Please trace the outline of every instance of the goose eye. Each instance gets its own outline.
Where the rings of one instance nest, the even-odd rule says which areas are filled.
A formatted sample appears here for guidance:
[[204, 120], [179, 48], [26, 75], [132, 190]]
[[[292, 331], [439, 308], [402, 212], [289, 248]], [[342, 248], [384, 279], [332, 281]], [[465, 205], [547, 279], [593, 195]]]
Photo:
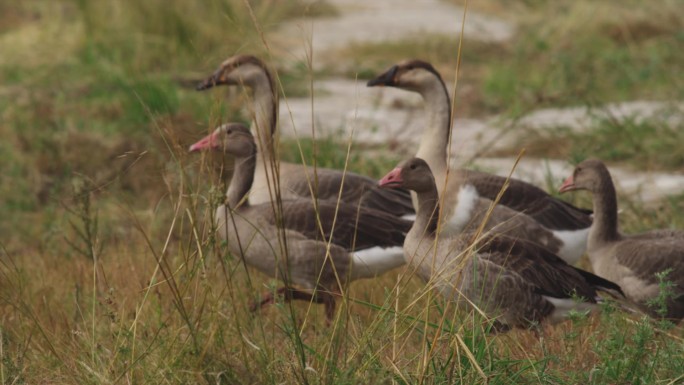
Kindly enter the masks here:
[[414, 164], [412, 164], [408, 167], [412, 170], [415, 170], [416, 169], [416, 165]]
[[231, 133], [232, 135], [232, 130], [230, 129], [229, 128], [226, 132], [226, 134], [230, 135]]

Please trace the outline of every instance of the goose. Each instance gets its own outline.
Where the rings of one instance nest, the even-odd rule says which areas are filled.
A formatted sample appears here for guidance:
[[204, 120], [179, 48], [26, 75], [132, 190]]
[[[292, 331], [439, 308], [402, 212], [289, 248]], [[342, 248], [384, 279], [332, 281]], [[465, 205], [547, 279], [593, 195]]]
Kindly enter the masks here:
[[260, 155], [257, 161], [256, 172], [250, 198], [253, 203], [271, 202], [272, 198], [274, 174], [279, 176], [280, 193], [283, 199], [315, 196], [320, 200], [341, 201], [355, 205], [359, 204], [398, 216], [413, 215], [413, 208], [408, 192], [402, 190], [390, 192], [376, 188], [376, 180], [355, 173], [331, 169], [306, 167], [305, 165], [279, 162], [279, 170], [276, 174], [273, 164], [275, 158], [275, 137], [277, 133], [278, 103], [278, 95], [271, 73], [260, 59], [249, 55], [236, 55], [224, 61], [214, 73], [199, 84], [196, 90], [205, 90], [219, 85], [242, 86], [252, 90], [251, 109], [254, 118], [252, 126], [257, 138], [256, 142]]
[[[684, 232], [672, 230], [657, 230], [635, 235], [624, 235], [618, 229], [617, 206], [616, 191], [608, 169], [602, 161], [595, 159], [589, 159], [580, 163], [559, 189], [561, 193], [577, 190], [588, 190], [593, 196], [594, 221], [589, 232], [587, 251], [594, 273], [621, 285], [628, 299], [634, 302], [641, 310], [654, 317], [663, 318], [678, 322], [684, 317]], [[651, 305], [650, 301], [663, 296], [656, 273], [669, 272], [664, 279], [672, 284], [670, 294], [665, 301], [666, 309]]]
[[[245, 263], [272, 277], [279, 277], [287, 284], [275, 293], [284, 296], [286, 300], [297, 299], [324, 303], [327, 321], [331, 322], [335, 309], [335, 296], [347, 282], [362, 278], [371, 278], [404, 264], [403, 252], [392, 252], [392, 246], [400, 248], [412, 222], [372, 209], [322, 201], [317, 203], [310, 199], [283, 200], [276, 203], [252, 204], [248, 193], [253, 182], [257, 160], [257, 146], [253, 135], [246, 126], [236, 123], [221, 125], [212, 133], [191, 146], [190, 151], [211, 150], [223, 151], [235, 157], [235, 167], [226, 195], [225, 203], [217, 208], [215, 217], [218, 234], [227, 244], [232, 254], [240, 256]], [[274, 301], [273, 293], [268, 293], [261, 301], [252, 306], [253, 311]], [[386, 248], [383, 253], [376, 248]]]
[[[506, 181], [506, 177], [465, 169], [450, 170], [447, 164], [448, 146], [452, 120], [450, 98], [445, 84], [437, 70], [429, 63], [419, 60], [408, 60], [393, 66], [385, 72], [368, 82], [367, 86], [388, 86], [419, 93], [423, 98], [426, 111], [426, 124], [415, 156], [426, 160], [434, 174], [440, 194], [445, 190], [448, 195], [459, 194], [495, 200]], [[586, 248], [586, 239], [591, 223], [591, 212], [576, 207], [562, 200], [555, 198], [543, 190], [529, 183], [515, 179], [510, 179], [508, 187], [497, 203], [524, 214], [552, 232], [564, 246], [564, 251], [558, 254], [573, 265], [581, 256]], [[459, 199], [454, 199], [451, 203], [456, 204]]]
[[440, 215], [439, 196], [434, 177], [427, 162], [419, 158], [413, 158], [400, 165], [381, 179], [379, 185], [385, 188], [402, 187], [416, 192], [418, 202], [416, 219], [404, 242], [404, 253], [406, 260], [423, 280], [433, 283], [436, 289], [448, 299], [475, 305], [494, 321], [498, 332], [514, 327], [529, 327], [545, 321], [557, 322], [567, 317], [571, 310], [591, 310], [599, 299], [597, 289], [620, 295], [621, 291], [619, 286], [607, 280], [568, 264], [562, 259], [536, 243], [497, 234], [478, 237], [476, 231], [447, 236], [440, 232]]

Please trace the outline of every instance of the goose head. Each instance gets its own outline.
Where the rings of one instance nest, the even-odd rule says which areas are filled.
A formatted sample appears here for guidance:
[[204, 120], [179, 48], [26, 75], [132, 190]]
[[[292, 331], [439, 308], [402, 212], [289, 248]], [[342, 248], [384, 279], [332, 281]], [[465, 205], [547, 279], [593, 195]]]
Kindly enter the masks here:
[[261, 82], [266, 81], [271, 82], [270, 75], [264, 62], [254, 56], [248, 55], [237, 55], [226, 59], [212, 75], [197, 85], [196, 90], [205, 90], [220, 85], [240, 85], [252, 88]]
[[238, 123], [228, 123], [222, 125], [215, 129], [213, 133], [207, 136], [190, 146], [189, 150], [192, 152], [211, 149], [224, 152], [234, 156], [237, 158], [242, 158], [250, 156], [256, 151], [256, 147], [253, 135], [245, 125]]
[[576, 166], [572, 175], [565, 180], [559, 189], [560, 193], [577, 190], [587, 190], [593, 193], [599, 190], [601, 183], [606, 177], [610, 179], [610, 175], [604, 163], [597, 159], [587, 159]]
[[386, 188], [403, 188], [412, 190], [418, 193], [430, 191], [435, 188], [435, 181], [429, 165], [423, 159], [417, 158], [412, 158], [402, 163], [382, 178], [379, 182], [379, 187]]
[[430, 88], [443, 83], [441, 76], [431, 64], [420, 60], [415, 59], [404, 61], [393, 66], [383, 73], [375, 78], [368, 81], [367, 87], [380, 86], [388, 86], [416, 92], [420, 92], [427, 88]]

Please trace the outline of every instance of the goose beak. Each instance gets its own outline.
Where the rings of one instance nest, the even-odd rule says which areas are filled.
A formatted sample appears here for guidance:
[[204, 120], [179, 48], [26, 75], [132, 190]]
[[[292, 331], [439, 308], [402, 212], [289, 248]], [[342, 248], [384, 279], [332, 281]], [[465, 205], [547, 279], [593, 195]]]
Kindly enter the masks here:
[[574, 179], [573, 175], [570, 175], [563, 183], [558, 190], [560, 194], [568, 191], [571, 191], [575, 189]]
[[196, 91], [200, 91], [212, 88], [218, 85], [229, 84], [229, 82], [225, 80], [223, 75], [225, 71], [221, 68], [216, 71], [210, 76], [208, 78], [201, 82], [196, 86]]
[[378, 186], [382, 188], [395, 188], [403, 186], [403, 181], [401, 177], [401, 168], [397, 167], [391, 171], [386, 175], [379, 181]]
[[380, 86], [396, 86], [397, 84], [395, 78], [398, 68], [396, 65], [389, 69], [389, 70], [375, 78], [368, 81], [367, 83], [367, 87]]
[[216, 133], [213, 133], [203, 138], [189, 147], [189, 151], [192, 152], [198, 151], [211, 148], [214, 148], [218, 141], [216, 137]]
[[196, 87], [197, 92], [198, 91], [202, 91], [213, 87], [218, 84], [215, 80], [213, 75], [198, 84]]

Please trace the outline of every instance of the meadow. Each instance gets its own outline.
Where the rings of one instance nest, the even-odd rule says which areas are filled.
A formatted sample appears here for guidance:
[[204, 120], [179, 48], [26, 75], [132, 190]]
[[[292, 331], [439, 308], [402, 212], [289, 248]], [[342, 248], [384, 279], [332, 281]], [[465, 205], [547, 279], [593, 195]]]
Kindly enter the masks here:
[[[323, 384], [684, 384], [684, 331], [681, 327], [621, 311], [608, 302], [596, 315], [578, 314], [564, 323], [499, 335], [488, 334], [480, 315], [457, 310], [404, 268], [373, 280], [354, 282], [341, 300], [337, 319], [328, 327], [321, 307], [313, 303], [280, 303], [254, 315], [247, 310], [252, 299], [279, 283], [243, 266], [212, 233], [212, 211], [225, 192], [224, 176], [232, 161], [215, 154], [190, 154], [186, 148], [222, 121], [248, 121], [238, 93], [194, 91], [194, 85], [226, 58], [238, 52], [262, 56], [277, 69], [283, 95], [307, 96], [313, 79], [335, 76], [366, 79], [400, 60], [416, 56], [432, 62], [452, 83], [462, 47], [456, 96], [456, 116], [477, 118], [497, 114], [514, 120], [538, 108], [584, 106], [600, 109], [607, 103], [635, 100], [682, 102], [684, 92], [684, 5], [678, 0], [651, 1], [487, 0], [468, 4], [469, 10], [490, 13], [517, 24], [514, 38], [504, 43], [487, 43], [431, 34], [389, 43], [356, 43], [326, 55], [315, 71], [306, 62], [294, 63], [273, 34], [281, 23], [304, 17], [335, 18], [339, 11], [330, 1], [264, 0], [161, 1], [11, 0], [0, 2], [0, 274], [0, 384], [111, 384], [146, 383], [267, 384], [298, 383]], [[517, 126], [519, 145], [493, 155], [512, 155], [525, 146], [528, 156], [561, 158], [573, 162], [592, 155], [635, 170], [684, 172], [684, 111], [674, 102], [668, 114], [647, 119], [598, 119], [586, 130], [577, 133], [562, 125], [542, 132], [532, 127]], [[317, 140], [284, 140], [279, 150], [288, 161], [315, 158], [320, 166], [343, 167], [378, 178], [397, 164], [402, 155], [380, 147], [372, 157], [359, 155], [342, 137]], [[620, 196], [622, 228], [627, 232], [658, 228], [684, 228], [684, 194], [648, 206], [629, 196]], [[580, 196], [575, 202], [588, 207], [588, 197]]]

